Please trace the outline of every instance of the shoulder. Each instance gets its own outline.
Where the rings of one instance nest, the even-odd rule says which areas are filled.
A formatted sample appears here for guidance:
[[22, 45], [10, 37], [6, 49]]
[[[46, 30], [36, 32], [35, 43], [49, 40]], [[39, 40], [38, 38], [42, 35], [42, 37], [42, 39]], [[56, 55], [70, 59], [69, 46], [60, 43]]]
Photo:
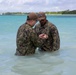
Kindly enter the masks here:
[[52, 29], [57, 29], [57, 27], [52, 23], [48, 21], [48, 26]]
[[23, 24], [18, 28], [20, 29], [24, 29], [26, 24], [25, 23]]
[[53, 27], [51, 26], [56, 27], [54, 24], [48, 21], [48, 26]]

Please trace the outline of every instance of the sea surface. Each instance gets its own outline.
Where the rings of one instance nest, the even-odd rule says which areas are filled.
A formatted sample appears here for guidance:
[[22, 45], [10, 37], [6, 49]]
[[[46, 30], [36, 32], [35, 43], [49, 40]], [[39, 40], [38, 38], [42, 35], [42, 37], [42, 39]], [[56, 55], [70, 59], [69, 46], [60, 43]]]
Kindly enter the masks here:
[[30, 56], [16, 56], [14, 55], [16, 51], [16, 37], [17, 31], [20, 25], [23, 25], [21, 24], [25, 23], [26, 19], [26, 15], [21, 16], [17, 15], [2, 15], [4, 16], [0, 16], [0, 75], [76, 75], [76, 16], [69, 16], [71, 15], [65, 16], [66, 15], [62, 16], [47, 15], [47, 19], [54, 24], [55, 24], [59, 32], [60, 38], [60, 43], [61, 41], [60, 48], [58, 51], [52, 52], [43, 52], [43, 53], [38, 51], [38, 49], [37, 49], [35, 54]]

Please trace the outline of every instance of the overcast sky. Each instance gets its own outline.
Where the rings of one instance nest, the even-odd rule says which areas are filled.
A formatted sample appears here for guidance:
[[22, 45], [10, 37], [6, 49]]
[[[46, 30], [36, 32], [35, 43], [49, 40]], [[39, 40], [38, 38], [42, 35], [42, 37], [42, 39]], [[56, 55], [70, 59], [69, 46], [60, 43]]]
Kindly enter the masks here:
[[0, 12], [33, 12], [46, 11], [56, 11], [69, 10], [67, 9], [72, 10], [76, 10], [76, 0], [0, 0]]

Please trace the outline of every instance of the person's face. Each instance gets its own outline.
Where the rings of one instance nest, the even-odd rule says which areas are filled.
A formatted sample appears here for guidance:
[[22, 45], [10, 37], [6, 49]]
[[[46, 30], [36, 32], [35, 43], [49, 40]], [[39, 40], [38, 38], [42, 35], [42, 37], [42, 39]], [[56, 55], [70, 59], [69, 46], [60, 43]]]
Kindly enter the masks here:
[[36, 24], [37, 20], [32, 20], [32, 26], [34, 26]]
[[39, 21], [41, 25], [44, 25], [46, 23], [46, 19], [42, 19]]

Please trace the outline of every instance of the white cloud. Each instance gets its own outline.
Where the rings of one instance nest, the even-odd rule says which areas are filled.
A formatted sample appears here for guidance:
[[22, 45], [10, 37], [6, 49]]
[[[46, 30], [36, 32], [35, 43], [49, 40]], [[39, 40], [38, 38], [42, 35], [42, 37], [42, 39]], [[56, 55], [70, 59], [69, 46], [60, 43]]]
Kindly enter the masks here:
[[76, 0], [68, 0], [70, 1], [62, 0], [58, 1], [60, 0], [0, 0], [0, 12], [27, 12], [32, 11], [30, 12], [35, 11], [35, 12], [40, 11], [54, 11], [67, 10], [68, 9], [73, 10], [74, 9], [75, 11], [76, 7], [75, 8], [76, 4]]

